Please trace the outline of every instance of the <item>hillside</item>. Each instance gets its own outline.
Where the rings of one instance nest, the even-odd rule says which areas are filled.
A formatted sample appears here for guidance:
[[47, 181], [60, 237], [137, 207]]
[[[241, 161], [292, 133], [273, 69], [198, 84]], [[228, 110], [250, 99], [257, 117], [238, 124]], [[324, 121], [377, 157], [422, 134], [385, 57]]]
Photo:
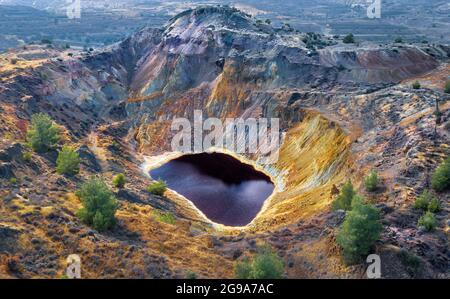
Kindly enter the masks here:
[[[235, 262], [255, 252], [260, 244], [269, 243], [286, 264], [285, 276], [291, 278], [364, 278], [364, 265], [346, 266], [335, 238], [345, 212], [330, 210], [334, 197], [332, 190], [351, 179], [360, 193], [382, 211], [383, 233], [374, 250], [383, 258], [383, 278], [448, 277], [448, 233], [449, 191], [437, 194], [442, 204], [436, 232], [425, 232], [416, 225], [421, 213], [412, 208], [413, 202], [430, 184], [431, 174], [450, 153], [450, 96], [443, 91], [449, 72], [450, 49], [447, 45], [411, 44], [372, 45], [344, 44], [337, 38], [299, 32], [288, 27], [275, 28], [236, 9], [225, 6], [206, 6], [182, 12], [161, 29], [144, 28], [118, 44], [89, 52], [32, 45], [0, 55], [0, 99], [2, 116], [0, 130], [0, 278], [57, 278], [63, 276], [67, 256], [76, 253], [82, 257], [84, 278], [181, 278], [191, 271], [203, 278], [232, 278]], [[277, 163], [268, 167], [261, 165], [259, 155], [235, 155], [239, 159], [269, 173], [277, 188], [253, 222], [244, 228], [226, 227], [210, 222], [183, 197], [169, 190], [163, 197], [150, 194], [145, 190], [150, 182], [147, 171], [150, 164], [170, 160], [171, 121], [175, 117], [192, 118], [195, 109], [203, 111], [204, 117], [230, 118], [239, 117], [279, 117], [284, 138]], [[26, 133], [32, 114], [47, 112], [63, 130], [63, 142], [76, 147], [82, 159], [81, 173], [74, 177], [61, 176], [55, 170], [57, 150], [42, 154], [32, 153], [31, 159], [24, 159]], [[78, 187], [92, 175], [100, 176], [110, 185], [119, 201], [118, 224], [113, 231], [99, 232], [83, 224], [75, 214], [82, 204], [74, 194]], [[376, 193], [364, 191], [363, 179], [374, 168], [379, 174], [383, 185]], [[398, 257], [401, 249], [418, 258], [422, 267], [415, 272]], [[128, 182], [125, 189], [117, 189], [110, 183], [116, 173], [125, 173]], [[160, 213], [171, 213], [176, 219], [174, 224], [161, 221]], [[443, 120], [435, 127], [435, 107], [437, 101]], [[423, 87], [415, 90], [410, 85], [418, 79]]]

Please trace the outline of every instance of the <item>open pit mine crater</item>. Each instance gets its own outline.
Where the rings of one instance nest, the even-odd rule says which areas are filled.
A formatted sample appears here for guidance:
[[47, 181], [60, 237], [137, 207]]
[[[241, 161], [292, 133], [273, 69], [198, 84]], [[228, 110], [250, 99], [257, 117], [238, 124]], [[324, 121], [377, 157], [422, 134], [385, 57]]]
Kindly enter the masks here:
[[[183, 12], [162, 28], [144, 28], [118, 44], [91, 51], [79, 51], [39, 45], [28, 45], [0, 55], [0, 271], [1, 278], [57, 278], [64, 274], [67, 256], [74, 253], [82, 256], [84, 278], [183, 278], [191, 271], [201, 278], [232, 278], [234, 265], [245, 257], [253, 255], [261, 244], [269, 244], [284, 262], [286, 278], [365, 278], [365, 264], [345, 265], [335, 238], [346, 212], [330, 209], [336, 193], [350, 179], [359, 193], [378, 207], [382, 214], [383, 231], [373, 251], [381, 256], [383, 278], [449, 277], [448, 228], [449, 192], [439, 194], [443, 209], [437, 214], [438, 228], [432, 233], [422, 231], [416, 224], [421, 214], [411, 207], [416, 197], [429, 187], [431, 173], [450, 153], [450, 101], [443, 88], [449, 77], [450, 46], [433, 44], [402, 44], [375, 45], [368, 43], [343, 44], [341, 38], [298, 32], [288, 27], [276, 28], [228, 6], [206, 6]], [[225, 151], [195, 158], [171, 151], [172, 119], [181, 117], [192, 119], [195, 110], [201, 110], [204, 118], [278, 118], [283, 137], [277, 162], [263, 165], [259, 153], [246, 155]], [[80, 174], [74, 177], [62, 176], [55, 172], [57, 150], [42, 154], [32, 153], [32, 159], [24, 160], [26, 131], [32, 115], [39, 112], [48, 113], [62, 129], [64, 142], [76, 148], [82, 161]], [[99, 232], [81, 223], [75, 214], [81, 205], [75, 193], [80, 184], [93, 175], [101, 177], [110, 185], [119, 202], [116, 227], [111, 231]], [[363, 186], [363, 178], [374, 168], [382, 181], [377, 192], [367, 193]], [[402, 249], [420, 258], [421, 270], [413, 273], [397, 256]], [[148, 184], [161, 177], [169, 181], [169, 190], [161, 197], [145, 191]], [[110, 182], [117, 173], [125, 173], [127, 180], [126, 188], [116, 189]], [[434, 113], [437, 102], [442, 113], [442, 122], [436, 126]], [[160, 220], [160, 216], [171, 214], [175, 220], [170, 223]], [[421, 88], [414, 90], [411, 86], [414, 81], [421, 81]], [[229, 198], [234, 198], [242, 204], [234, 207]], [[212, 188], [217, 197], [208, 200]]]

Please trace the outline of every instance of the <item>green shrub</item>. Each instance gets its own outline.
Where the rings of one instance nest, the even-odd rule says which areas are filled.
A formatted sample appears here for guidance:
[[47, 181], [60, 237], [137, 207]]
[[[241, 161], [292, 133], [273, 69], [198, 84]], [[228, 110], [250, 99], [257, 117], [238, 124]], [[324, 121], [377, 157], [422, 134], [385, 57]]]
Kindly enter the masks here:
[[405, 267], [407, 271], [410, 275], [414, 275], [420, 270], [422, 265], [421, 262], [420, 258], [415, 255], [410, 253], [406, 250], [402, 248], [398, 254], [398, 256], [401, 262]]
[[425, 230], [429, 231], [433, 231], [436, 227], [437, 226], [437, 222], [433, 213], [429, 211], [428, 211], [419, 219], [418, 224], [419, 226], [425, 228]]
[[344, 37], [343, 42], [347, 44], [354, 43], [355, 43], [355, 39], [353, 34], [351, 33], [350, 33]]
[[441, 192], [450, 189], [450, 157], [448, 157], [435, 171], [432, 176], [432, 181], [431, 179], [432, 186], [436, 191]]
[[197, 279], [197, 274], [194, 272], [190, 270], [188, 270], [185, 275], [185, 279]]
[[13, 141], [15, 139], [14, 135], [10, 132], [4, 132], [4, 138], [8, 140]]
[[438, 199], [437, 198], [433, 198], [430, 202], [428, 206], [428, 211], [433, 212], [431, 213], [436, 213], [440, 211], [440, 203]]
[[353, 197], [357, 194], [356, 193], [352, 184], [351, 181], [347, 181], [349, 182], [345, 183], [340, 192], [340, 193], [332, 205], [333, 210], [338, 210], [342, 209], [345, 210], [350, 210], [351, 209], [352, 201]]
[[379, 181], [377, 173], [375, 170], [372, 170], [370, 174], [365, 179], [364, 183], [366, 191], [371, 192], [373, 192], [377, 190], [378, 185]]
[[73, 148], [68, 146], [64, 146], [60, 152], [56, 161], [57, 165], [56, 169], [59, 174], [64, 175], [75, 175], [79, 173], [80, 168], [79, 163], [80, 165], [80, 159], [78, 154]]
[[122, 188], [124, 187], [126, 182], [125, 175], [121, 173], [117, 175], [113, 178], [113, 185], [118, 188]]
[[234, 270], [236, 280], [237, 279], [251, 279], [252, 268], [252, 264], [248, 257], [244, 257], [241, 262], [236, 263]]
[[91, 225], [96, 229], [101, 231], [113, 228], [116, 222], [115, 215], [117, 208], [117, 201], [114, 196], [112, 191], [108, 187], [101, 179], [93, 178], [83, 184], [76, 194], [80, 199], [84, 207], [78, 211], [77, 215], [86, 225]]
[[30, 146], [34, 151], [42, 153], [42, 152], [46, 152], [55, 147], [60, 138], [59, 135], [59, 131], [58, 127], [54, 124], [53, 120], [47, 115], [42, 113], [32, 115], [31, 124], [30, 128], [27, 133], [27, 140]]
[[418, 197], [414, 203], [413, 208], [416, 209], [427, 210], [431, 199], [431, 195], [429, 191], [430, 190], [424, 190], [422, 194]]
[[27, 151], [28, 152], [24, 152], [22, 155], [22, 159], [27, 162], [30, 162], [32, 159], [32, 153]]
[[421, 85], [419, 81], [415, 81], [412, 85], [412, 88], [415, 89], [420, 89], [421, 87]]
[[394, 42], [397, 43], [403, 43], [403, 39], [401, 37], [397, 37]]
[[11, 184], [16, 184], [18, 180], [16, 179], [18, 178], [13, 177], [12, 178], [11, 177], [9, 181], [10, 183]]
[[379, 238], [382, 228], [380, 220], [380, 215], [378, 209], [372, 205], [363, 203], [359, 200], [354, 202], [355, 203], [351, 211], [347, 212], [347, 214], [344, 223], [337, 236], [337, 242], [343, 249], [344, 260], [350, 265], [359, 261], [361, 257], [367, 255], [374, 244]]
[[176, 224], [176, 219], [174, 215], [170, 212], [167, 212], [163, 213], [158, 211], [154, 211], [154, 215], [158, 221], [169, 224], [173, 225]]
[[450, 93], [450, 81], [447, 81], [444, 88], [444, 92], [446, 93]]
[[155, 195], [163, 196], [167, 189], [167, 186], [165, 182], [161, 180], [157, 180], [159, 181], [152, 183], [149, 187], [148, 185], [147, 191]]
[[120, 147], [119, 143], [115, 140], [113, 140], [110, 145], [110, 147], [114, 150], [118, 150]]
[[275, 254], [271, 248], [267, 246], [263, 246], [259, 251], [259, 253], [254, 256], [252, 262], [247, 258], [243, 259], [243, 261], [237, 263], [235, 267], [235, 277], [239, 279], [281, 279], [284, 271], [284, 264], [282, 260]]

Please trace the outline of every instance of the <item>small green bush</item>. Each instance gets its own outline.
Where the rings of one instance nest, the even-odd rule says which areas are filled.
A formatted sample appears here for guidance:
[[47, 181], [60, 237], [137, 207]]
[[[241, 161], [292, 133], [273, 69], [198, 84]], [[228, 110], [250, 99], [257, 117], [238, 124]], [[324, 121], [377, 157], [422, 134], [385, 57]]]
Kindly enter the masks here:
[[438, 199], [437, 198], [433, 198], [430, 202], [428, 206], [428, 211], [433, 212], [431, 213], [436, 213], [440, 211], [440, 203]]
[[64, 175], [75, 175], [79, 173], [80, 167], [80, 159], [78, 154], [73, 148], [68, 146], [64, 146], [60, 152], [56, 161], [57, 165], [56, 169], [59, 174]]
[[432, 196], [431, 195], [429, 191], [430, 190], [424, 190], [422, 194], [418, 197], [414, 203], [413, 208], [416, 209], [420, 209], [425, 211], [427, 210]]
[[447, 81], [444, 88], [444, 92], [446, 93], [450, 93], [450, 81]]
[[194, 272], [190, 270], [188, 270], [185, 275], [185, 279], [197, 279], [197, 274]]
[[154, 215], [158, 221], [168, 224], [170, 224], [172, 225], [176, 224], [176, 218], [171, 212], [167, 212], [163, 213], [158, 211], [154, 211]]
[[401, 37], [397, 37], [394, 42], [397, 43], [403, 43], [403, 39]]
[[341, 209], [346, 210], [350, 210], [351, 208], [353, 198], [356, 194], [356, 192], [350, 180], [344, 184], [344, 185], [341, 190], [340, 193], [332, 205], [333, 210], [339, 210]]
[[412, 85], [412, 88], [417, 90], [418, 89], [422, 88], [421, 87], [421, 85], [419, 81], [415, 81]]
[[354, 43], [355, 43], [355, 39], [353, 34], [351, 33], [350, 33], [344, 37], [343, 42], [347, 44]]
[[32, 159], [32, 153], [27, 151], [28, 152], [24, 152], [22, 155], [22, 159], [26, 162], [30, 162]]
[[251, 279], [252, 268], [252, 264], [248, 257], [244, 257], [241, 262], [236, 263], [234, 270], [236, 280], [237, 279]]
[[101, 231], [113, 228], [116, 222], [115, 215], [118, 205], [113, 193], [103, 181], [97, 178], [91, 178], [89, 181], [83, 184], [76, 194], [80, 199], [84, 207], [78, 211], [77, 215], [86, 225], [91, 225], [96, 229]]
[[281, 258], [278, 257], [269, 246], [263, 246], [259, 251], [259, 253], [254, 256], [252, 262], [248, 258], [244, 258], [241, 262], [238, 262], [235, 266], [235, 277], [238, 279], [281, 279], [284, 271], [284, 264]]
[[422, 264], [420, 258], [415, 255], [410, 253], [406, 250], [402, 248], [398, 254], [398, 256], [401, 262], [405, 267], [407, 271], [410, 275], [415, 275], [421, 268]]
[[441, 192], [450, 189], [450, 157], [448, 157], [435, 171], [432, 176], [432, 181], [431, 179], [432, 186], [436, 191]]
[[157, 180], [159, 181], [152, 183], [149, 187], [148, 185], [147, 191], [154, 195], [163, 196], [167, 189], [167, 187], [166, 183], [162, 180]]
[[360, 261], [361, 257], [367, 255], [374, 244], [379, 238], [382, 229], [382, 225], [380, 221], [380, 215], [378, 209], [372, 205], [368, 204], [364, 204], [361, 200], [356, 200], [351, 211], [347, 212], [345, 220], [337, 236], [337, 243], [342, 247], [344, 259], [349, 265]]
[[125, 175], [121, 173], [117, 175], [113, 178], [113, 185], [118, 188], [122, 188], [124, 187], [126, 182]]
[[11, 184], [16, 184], [18, 180], [16, 179], [18, 178], [13, 177], [12, 178], [11, 177], [9, 181], [10, 183]]
[[54, 123], [52, 119], [48, 115], [41, 113], [32, 115], [31, 124], [30, 128], [27, 133], [27, 140], [30, 146], [34, 151], [42, 153], [54, 148], [59, 140], [59, 129]]
[[372, 170], [370, 174], [366, 177], [364, 183], [366, 191], [371, 192], [372, 192], [376, 191], [378, 186], [379, 180], [377, 172], [374, 170]]
[[429, 211], [428, 211], [419, 219], [418, 224], [419, 226], [425, 228], [425, 230], [429, 231], [433, 231], [436, 227], [437, 226], [437, 222], [433, 213]]

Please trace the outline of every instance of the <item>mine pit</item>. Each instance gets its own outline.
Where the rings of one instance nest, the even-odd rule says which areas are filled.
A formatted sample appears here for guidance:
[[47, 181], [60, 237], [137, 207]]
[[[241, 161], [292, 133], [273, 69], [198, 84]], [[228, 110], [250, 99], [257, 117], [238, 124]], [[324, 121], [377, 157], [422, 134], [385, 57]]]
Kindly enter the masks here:
[[261, 210], [265, 201], [274, 192], [274, 185], [270, 178], [265, 174], [229, 155], [221, 153], [202, 153], [198, 154], [187, 154], [172, 160], [155, 169], [149, 171], [152, 178], [165, 180], [168, 187], [188, 199], [210, 220], [219, 224], [238, 227], [247, 225], [254, 219]]

